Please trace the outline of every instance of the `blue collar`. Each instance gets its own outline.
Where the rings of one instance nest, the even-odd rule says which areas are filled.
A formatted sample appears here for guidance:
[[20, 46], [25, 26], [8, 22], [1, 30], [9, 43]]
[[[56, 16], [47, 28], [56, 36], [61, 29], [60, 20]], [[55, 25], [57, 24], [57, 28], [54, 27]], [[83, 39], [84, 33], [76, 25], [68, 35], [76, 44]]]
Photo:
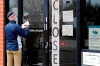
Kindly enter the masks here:
[[10, 23], [12, 23], [16, 24], [16, 21], [14, 20], [9, 20]]

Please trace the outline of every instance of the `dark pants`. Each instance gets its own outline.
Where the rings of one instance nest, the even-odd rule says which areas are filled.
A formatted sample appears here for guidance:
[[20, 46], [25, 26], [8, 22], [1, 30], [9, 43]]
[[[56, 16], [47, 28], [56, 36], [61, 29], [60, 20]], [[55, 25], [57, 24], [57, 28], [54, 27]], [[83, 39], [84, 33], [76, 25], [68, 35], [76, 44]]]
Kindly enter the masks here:
[[29, 65], [33, 64], [37, 64], [38, 60], [38, 52], [37, 48], [33, 47], [34, 48], [30, 47], [29, 47], [27, 51], [28, 59], [28, 63]]
[[32, 32], [31, 31], [30, 35], [26, 40], [27, 51], [28, 59], [28, 64], [31, 64], [29, 65], [33, 64], [37, 64], [38, 62], [38, 47], [36, 47], [37, 43], [36, 45], [36, 41], [40, 42], [38, 41], [40, 40], [35, 39], [41, 34], [34, 32], [36, 33]]

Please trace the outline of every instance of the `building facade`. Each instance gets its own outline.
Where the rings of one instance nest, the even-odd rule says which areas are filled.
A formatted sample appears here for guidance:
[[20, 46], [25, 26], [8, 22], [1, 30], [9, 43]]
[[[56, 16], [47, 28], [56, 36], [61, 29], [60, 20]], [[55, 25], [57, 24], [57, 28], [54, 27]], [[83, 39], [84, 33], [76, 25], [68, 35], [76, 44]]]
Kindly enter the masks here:
[[[86, 65], [92, 66], [90, 65], [95, 66], [97, 63], [97, 66], [99, 66], [100, 64], [100, 63], [98, 58], [100, 58], [99, 54], [100, 48], [100, 26], [99, 27], [100, 23], [100, 1], [98, 0], [59, 0], [59, 9], [60, 12], [58, 13], [60, 14], [59, 21], [59, 49], [60, 55], [59, 53], [59, 58], [60, 64], [57, 65], [64, 66], [88, 66]], [[36, 55], [29, 53], [29, 56], [35, 60], [36, 60], [39, 62], [43, 62], [44, 64], [44, 66], [52, 65], [51, 61], [52, 59], [51, 57], [52, 53], [51, 49], [52, 39], [52, 19], [50, 18], [54, 18], [52, 16], [52, 4], [51, 0], [11, 0], [0, 0], [0, 66], [4, 66], [6, 65], [6, 61], [5, 44], [4, 28], [8, 21], [6, 15], [9, 10], [15, 11], [18, 17], [18, 24], [20, 25], [26, 21], [27, 20], [29, 20], [31, 25], [30, 26], [31, 35], [30, 36], [30, 37], [26, 39], [28, 40], [22, 39], [23, 43], [25, 46], [23, 47], [23, 65], [27, 63], [24, 60], [28, 60], [27, 59], [26, 52], [27, 49], [28, 51], [28, 52], [31, 50], [36, 50], [30, 52], [36, 53]], [[58, 4], [55, 3], [58, 1], [58, 0], [55, 0], [53, 6], [56, 8]], [[55, 40], [54, 45], [54, 49], [57, 49], [56, 42]], [[58, 36], [58, 34], [54, 33], [53, 32], [54, 36]], [[90, 60], [94, 59], [98, 62], [92, 61]], [[38, 60], [35, 58], [33, 58], [38, 56]], [[48, 46], [49, 44], [49, 48], [44, 48]], [[24, 16], [26, 14], [29, 16]], [[25, 47], [26, 46], [28, 47], [28, 49]], [[34, 56], [35, 57], [32, 57], [32, 55], [34, 55]], [[53, 59], [57, 59], [56, 57]], [[87, 59], [85, 58], [83, 57], [87, 57]], [[67, 13], [68, 15], [68, 16], [66, 15]], [[57, 23], [55, 22], [54, 22], [55, 24]], [[57, 32], [56, 29], [55, 32]], [[70, 33], [65, 33], [68, 32]], [[91, 57], [92, 55], [92, 59]], [[49, 30], [46, 30], [47, 29]], [[36, 49], [33, 49], [34, 48]], [[39, 52], [41, 53], [38, 53]], [[44, 57], [45, 56], [47, 57]], [[45, 62], [46, 61], [48, 62]], [[56, 61], [55, 62], [56, 64]]]
[[5, 13], [4, 15], [5, 11], [5, 8], [4, 10], [5, 6], [4, 3], [5, 5], [5, 1], [4, 0], [0, 0], [0, 66], [4, 66], [5, 63], [4, 62], [5, 56], [4, 58], [5, 52], [4, 53], [5, 48], [4, 50], [5, 45], [4, 32], [4, 30], [5, 18], [4, 19]]

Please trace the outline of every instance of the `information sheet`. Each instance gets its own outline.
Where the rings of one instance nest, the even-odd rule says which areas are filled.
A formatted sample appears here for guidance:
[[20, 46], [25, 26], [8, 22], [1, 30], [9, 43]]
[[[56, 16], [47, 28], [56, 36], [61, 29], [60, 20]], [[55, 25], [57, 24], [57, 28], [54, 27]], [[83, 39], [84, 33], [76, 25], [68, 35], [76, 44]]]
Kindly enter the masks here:
[[73, 22], [73, 10], [68, 10], [70, 11], [63, 11], [63, 22]]
[[100, 26], [89, 26], [89, 49], [96, 50], [100, 50]]
[[62, 36], [73, 36], [73, 25], [62, 25]]
[[96, 52], [83, 52], [82, 54], [83, 58], [82, 56], [83, 61], [83, 63], [82, 61], [83, 66], [85, 65], [85, 66], [89, 65], [90, 66], [100, 66], [100, 53]]

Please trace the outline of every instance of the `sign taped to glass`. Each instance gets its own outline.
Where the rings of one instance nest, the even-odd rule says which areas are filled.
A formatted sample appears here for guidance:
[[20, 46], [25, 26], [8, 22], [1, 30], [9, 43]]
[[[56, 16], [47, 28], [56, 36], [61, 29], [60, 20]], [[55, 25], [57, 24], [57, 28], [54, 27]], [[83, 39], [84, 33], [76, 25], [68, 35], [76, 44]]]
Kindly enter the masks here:
[[100, 50], [100, 26], [89, 26], [89, 49], [94, 50]]

